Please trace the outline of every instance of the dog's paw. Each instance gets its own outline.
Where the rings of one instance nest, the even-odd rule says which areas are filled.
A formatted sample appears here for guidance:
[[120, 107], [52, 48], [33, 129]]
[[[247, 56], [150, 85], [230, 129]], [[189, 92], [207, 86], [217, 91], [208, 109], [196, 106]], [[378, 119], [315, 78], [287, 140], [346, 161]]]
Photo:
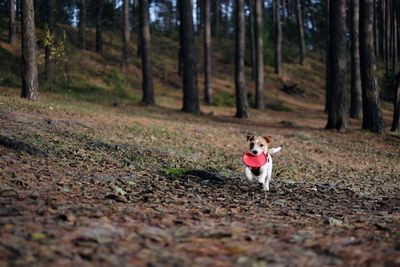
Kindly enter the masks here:
[[263, 185], [263, 190], [265, 191], [269, 191], [269, 185], [265, 185], [267, 184]]

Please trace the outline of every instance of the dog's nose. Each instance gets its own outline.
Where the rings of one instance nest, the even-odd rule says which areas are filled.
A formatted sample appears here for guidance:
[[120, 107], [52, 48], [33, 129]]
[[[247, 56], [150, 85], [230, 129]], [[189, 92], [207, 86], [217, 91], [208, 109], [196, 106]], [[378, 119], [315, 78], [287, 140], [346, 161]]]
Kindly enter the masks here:
[[253, 154], [257, 154], [257, 150], [253, 150], [252, 152]]

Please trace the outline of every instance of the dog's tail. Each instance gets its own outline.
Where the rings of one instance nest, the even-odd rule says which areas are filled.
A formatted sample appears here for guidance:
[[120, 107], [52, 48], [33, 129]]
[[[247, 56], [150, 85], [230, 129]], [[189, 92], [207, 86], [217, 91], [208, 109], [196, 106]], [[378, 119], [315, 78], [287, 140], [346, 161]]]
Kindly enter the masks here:
[[282, 149], [282, 147], [278, 147], [276, 148], [272, 148], [268, 150], [269, 154], [274, 154], [280, 152]]

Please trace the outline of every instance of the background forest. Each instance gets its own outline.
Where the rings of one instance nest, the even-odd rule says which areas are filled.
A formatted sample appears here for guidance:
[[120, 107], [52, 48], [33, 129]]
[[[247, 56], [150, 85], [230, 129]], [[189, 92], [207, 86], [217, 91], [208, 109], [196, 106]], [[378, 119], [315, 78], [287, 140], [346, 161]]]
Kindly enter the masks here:
[[[400, 2], [396, 0], [122, 0], [0, 0], [0, 266], [345, 266], [400, 266], [399, 237], [400, 230], [399, 197], [400, 158], [399, 131], [400, 103]], [[245, 181], [241, 156], [248, 147], [246, 134], [272, 135], [271, 147], [283, 146], [282, 152], [274, 156], [273, 178], [270, 192], [264, 192], [259, 184]]]

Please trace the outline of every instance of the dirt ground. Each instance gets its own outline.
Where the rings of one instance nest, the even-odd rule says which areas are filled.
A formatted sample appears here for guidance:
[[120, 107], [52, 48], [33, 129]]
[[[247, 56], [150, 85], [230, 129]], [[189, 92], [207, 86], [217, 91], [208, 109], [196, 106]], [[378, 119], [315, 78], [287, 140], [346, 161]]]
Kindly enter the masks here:
[[[358, 130], [358, 122], [352, 122], [353, 128], [346, 134], [323, 130], [325, 119], [322, 112], [259, 112], [253, 111], [251, 120], [242, 121], [231, 117], [232, 109], [204, 107], [205, 115], [195, 117], [167, 107], [144, 107], [135, 105], [103, 106], [89, 104], [53, 103], [46, 101], [33, 103], [21, 100], [16, 96], [2, 95], [0, 99], [0, 186], [0, 266], [283, 266], [400, 266], [400, 136], [395, 134], [376, 135]], [[270, 192], [263, 192], [261, 186], [245, 181], [241, 155], [246, 150], [245, 137], [246, 132], [271, 134], [274, 138], [272, 146], [283, 146], [282, 153], [274, 155], [273, 179]]]

